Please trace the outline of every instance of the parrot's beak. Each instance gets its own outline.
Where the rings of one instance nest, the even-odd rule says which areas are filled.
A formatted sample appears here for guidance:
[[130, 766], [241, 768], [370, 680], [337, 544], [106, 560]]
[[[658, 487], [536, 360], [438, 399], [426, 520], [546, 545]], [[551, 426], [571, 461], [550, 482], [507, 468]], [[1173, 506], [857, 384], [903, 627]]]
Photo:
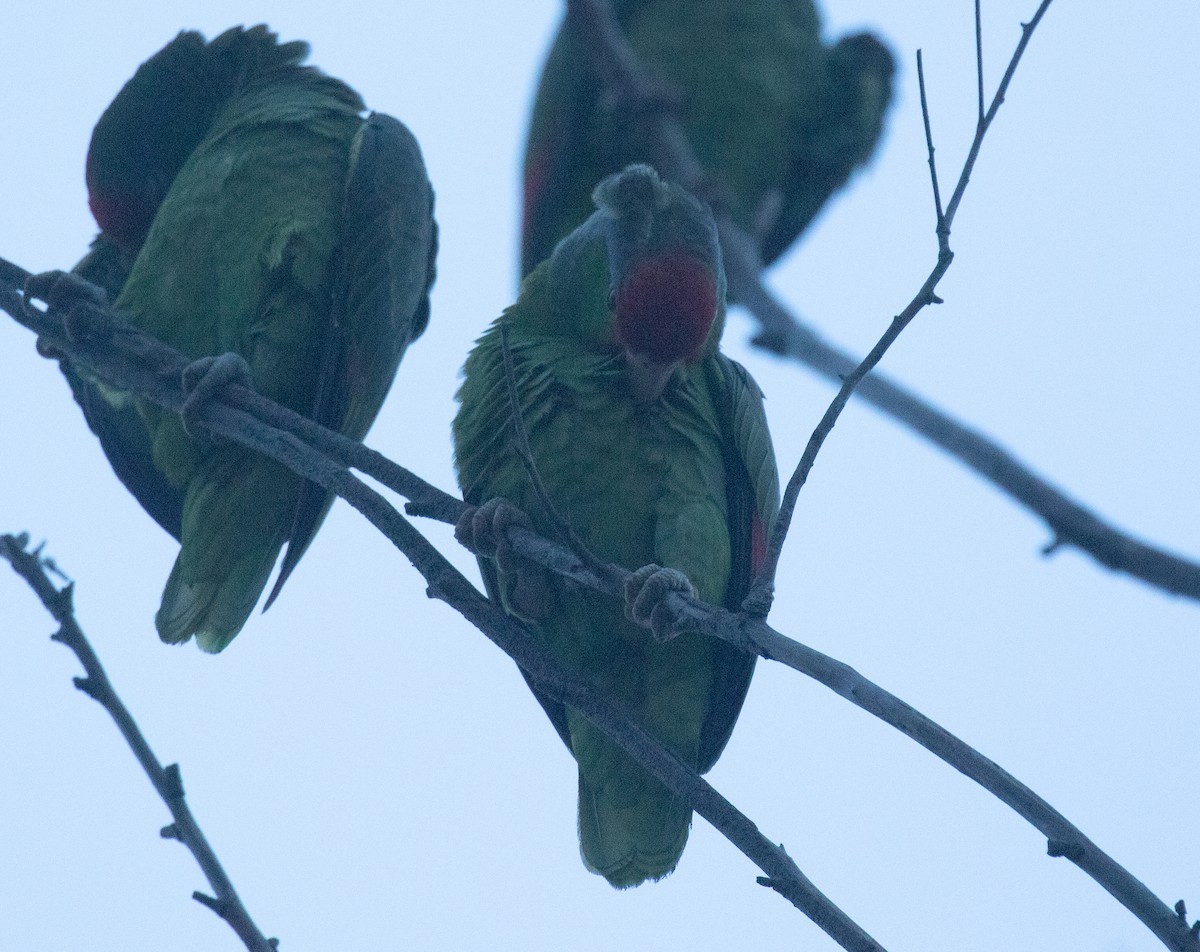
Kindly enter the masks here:
[[625, 351], [624, 355], [628, 382], [635, 401], [641, 404], [648, 403], [658, 399], [661, 395], [674, 371], [679, 365], [678, 361], [663, 363], [643, 354]]

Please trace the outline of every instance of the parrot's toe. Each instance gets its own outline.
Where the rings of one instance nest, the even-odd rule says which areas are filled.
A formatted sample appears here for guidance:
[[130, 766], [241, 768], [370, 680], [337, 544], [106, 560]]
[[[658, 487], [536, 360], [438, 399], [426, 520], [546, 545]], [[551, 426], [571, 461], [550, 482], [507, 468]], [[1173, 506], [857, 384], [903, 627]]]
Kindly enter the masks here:
[[228, 352], [219, 355], [201, 358], [187, 365], [182, 372], [182, 386], [186, 396], [180, 415], [183, 426], [188, 435], [195, 438], [202, 434], [198, 424], [207, 405], [226, 387], [233, 384], [241, 385], [252, 389], [254, 385], [250, 367], [239, 354]]
[[532, 525], [527, 515], [520, 509], [505, 499], [497, 497], [489, 500], [480, 506], [468, 508], [457, 522], [455, 529], [456, 540], [479, 556], [496, 559], [507, 546], [505, 533], [509, 527], [516, 526], [532, 529]]
[[687, 575], [678, 570], [649, 564], [633, 572], [625, 583], [625, 611], [628, 619], [644, 627], [649, 627], [657, 641], [664, 642], [673, 638], [680, 632], [670, 617], [664, 599], [673, 591], [692, 597], [697, 595]]
[[[100, 311], [110, 304], [104, 290], [73, 273], [59, 270], [53, 270], [30, 276], [25, 283], [24, 292], [26, 304], [35, 299], [44, 301], [50, 310], [61, 312], [64, 330], [70, 340], [78, 342], [100, 338], [107, 323]], [[38, 351], [42, 356], [58, 359], [64, 355], [52, 344], [39, 339]]]
[[481, 557], [494, 559], [504, 582], [505, 600], [510, 611], [529, 622], [544, 619], [550, 611], [551, 585], [547, 570], [515, 554], [507, 540], [506, 533], [510, 527], [517, 526], [532, 530], [532, 523], [525, 512], [504, 498], [493, 498], [478, 507], [468, 509], [458, 521], [455, 528], [455, 539]]

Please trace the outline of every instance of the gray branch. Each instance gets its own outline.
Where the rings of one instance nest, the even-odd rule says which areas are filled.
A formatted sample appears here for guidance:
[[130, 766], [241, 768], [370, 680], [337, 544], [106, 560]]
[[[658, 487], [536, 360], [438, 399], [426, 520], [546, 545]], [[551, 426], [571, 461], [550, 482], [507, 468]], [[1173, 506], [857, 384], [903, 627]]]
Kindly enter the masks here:
[[[1200, 564], [1130, 536], [1078, 502], [987, 436], [926, 402], [889, 378], [872, 370], [858, 386], [855, 395], [938, 446], [1042, 519], [1054, 535], [1047, 552], [1070, 545], [1107, 567], [1128, 574], [1169, 593], [1200, 599]], [[718, 199], [714, 204], [726, 267], [730, 297], [756, 317], [760, 329], [753, 342], [765, 350], [801, 363], [840, 386], [862, 362], [823, 339], [814, 329], [798, 319], [765, 287], [760, 278], [761, 264], [754, 242], [734, 225]], [[589, 42], [599, 77], [623, 103], [656, 103], [663, 99], [661, 86], [645, 74], [630, 46], [613, 22], [607, 0], [567, 0], [568, 16]], [[676, 118], [662, 108], [642, 110], [656, 143], [654, 160], [660, 171], [702, 195], [711, 195], [709, 182]], [[1008, 86], [1019, 55], [1050, 1], [1043, 0], [1031, 21], [1023, 26], [1022, 37], [989, 111], [980, 117], [980, 127], [990, 124]], [[952, 220], [960, 204], [980, 140], [978, 133], [964, 170], [946, 208], [944, 219]]]
[[75, 617], [73, 603], [73, 583], [57, 589], [45, 571], [45, 563], [37, 549], [28, 550], [28, 536], [0, 535], [0, 557], [8, 560], [15, 572], [27, 582], [61, 628], [51, 637], [72, 650], [84, 668], [85, 677], [74, 679], [75, 687], [99, 703], [110, 715], [173, 818], [173, 822], [161, 830], [161, 837], [179, 840], [193, 855], [216, 896], [194, 891], [193, 898], [214, 912], [232, 928], [250, 952], [275, 952], [279, 940], [266, 938], [254, 922], [188, 806], [178, 764], [170, 764], [164, 768], [150, 747], [133, 716], [122, 702]]
[[[879, 946], [796, 871], [790, 859], [708, 785], [594, 693], [562, 672], [525, 628], [489, 602], [392, 506], [348, 471], [352, 467], [409, 499], [408, 512], [455, 524], [467, 505], [379, 454], [237, 385], [229, 387], [202, 411], [200, 423], [218, 435], [263, 452], [346, 499], [403, 551], [427, 580], [430, 594], [451, 604], [531, 674], [546, 692], [581, 709], [609, 736], [688, 802], [766, 873], [765, 884], [783, 894], [846, 949], [875, 949]], [[1200, 941], [1187, 923], [1038, 795], [979, 752], [850, 667], [782, 635], [760, 619], [726, 611], [674, 593], [666, 601], [675, 627], [697, 630], [805, 674], [904, 733], [992, 793], [1047, 837], [1050, 856], [1065, 856], [1110, 893], [1174, 952], [1200, 952]], [[177, 411], [184, 401], [179, 378], [187, 359], [162, 343], [122, 323], [115, 314], [84, 303], [91, 316], [74, 315], [72, 325], [92, 330], [81, 339], [67, 338], [60, 314], [27, 307], [19, 294], [0, 281], [0, 306], [51, 347], [88, 366], [109, 384]], [[583, 585], [621, 599], [626, 570], [615, 565], [599, 575], [571, 551], [526, 529], [513, 527], [508, 537], [517, 553]], [[22, 272], [0, 259], [0, 278]]]
[[[197, 424], [208, 432], [268, 455], [293, 471], [344, 498], [406, 555], [428, 583], [427, 593], [456, 609], [524, 669], [545, 693], [580, 710], [597, 727], [715, 827], [765, 873], [760, 881], [788, 899], [844, 949], [856, 952], [886, 951], [805, 877], [784, 849], [763, 836], [754, 823], [690, 768], [677, 759], [610, 702], [581, 681], [566, 673], [524, 626], [486, 598], [380, 494], [353, 475], [338, 450], [365, 463], [362, 469], [404, 495], [415, 490], [427, 513], [449, 514], [451, 524], [466, 510], [466, 503], [439, 491], [380, 455], [309, 421], [243, 387], [230, 386], [200, 411]], [[72, 329], [83, 336], [67, 337], [58, 313], [40, 313], [0, 280], [0, 306], [38, 334], [40, 343], [89, 367], [108, 384], [136, 394], [177, 413], [183, 405], [182, 372], [189, 360], [164, 344], [122, 323], [113, 313], [83, 301], [72, 313]], [[323, 446], [334, 450], [332, 459], [304, 441], [302, 433], [315, 435]], [[8, 262], [0, 262], [0, 276], [14, 273]], [[279, 428], [261, 419], [256, 413], [282, 424]], [[394, 484], [380, 476], [399, 477]]]

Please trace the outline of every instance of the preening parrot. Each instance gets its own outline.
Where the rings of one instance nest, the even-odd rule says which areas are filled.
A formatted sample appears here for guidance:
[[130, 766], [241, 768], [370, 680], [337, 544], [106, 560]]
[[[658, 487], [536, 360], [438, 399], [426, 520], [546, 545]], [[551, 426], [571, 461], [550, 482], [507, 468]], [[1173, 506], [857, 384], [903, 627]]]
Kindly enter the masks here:
[[[309, 52], [305, 42], [282, 43], [262, 25], [232, 28], [209, 42], [197, 32], [183, 32], [139, 68], [96, 123], [87, 158], [88, 202], [102, 231], [75, 272], [105, 289], [123, 318], [194, 358], [233, 352], [244, 358], [258, 392], [355, 439], [363, 438], [378, 412], [407, 347], [427, 326], [437, 238], [431, 189], [417, 142], [401, 122], [376, 112], [365, 116], [361, 97], [342, 82], [302, 63]], [[221, 651], [239, 632], [258, 600], [285, 541], [288, 547], [273, 596], [304, 552], [332, 502], [326, 493], [265, 458], [232, 444], [191, 438], [176, 415], [106, 386], [63, 359], [62, 369], [117, 475], [152, 517], [182, 543], [155, 621], [162, 640], [179, 644], [194, 636], [205, 651]]]
[[[518, 300], [485, 332], [466, 361], [453, 430], [458, 477], [467, 501], [479, 506], [499, 497], [528, 514], [535, 530], [554, 535], [515, 448], [500, 329], [507, 324], [517, 389], [534, 462], [554, 506], [596, 556], [633, 569], [653, 563], [686, 576], [702, 599], [736, 610], [746, 595], [778, 508], [778, 478], [759, 388], [745, 370], [718, 350], [725, 312], [725, 281], [712, 213], [676, 184], [663, 182], [649, 166], [634, 165], [595, 187], [596, 211], [523, 281]], [[510, 613], [525, 619], [559, 662], [609, 696], [684, 762], [702, 773], [712, 767], [729, 738], [753, 673], [754, 657], [692, 631], [664, 643], [630, 622], [610, 599], [563, 583], [528, 563], [479, 558], [486, 585]], [[554, 726], [578, 762], [580, 843], [585, 865], [618, 888], [660, 878], [674, 870], [688, 836], [692, 811], [571, 708], [538, 694]]]
[[[893, 58], [873, 34], [854, 34], [825, 47], [813, 0], [611, 0], [615, 18], [645, 68], [679, 99], [680, 120], [700, 162], [730, 199], [734, 222], [757, 240], [764, 264], [773, 262], [805, 230], [829, 198], [875, 150], [891, 95]], [[590, 189], [604, 176], [632, 162], [658, 163], [641, 116], [604, 92], [587, 45], [592, 39], [579, 37], [567, 19], [553, 42], [537, 91], [524, 159], [523, 276], [551, 253], [557, 242], [591, 214]]]

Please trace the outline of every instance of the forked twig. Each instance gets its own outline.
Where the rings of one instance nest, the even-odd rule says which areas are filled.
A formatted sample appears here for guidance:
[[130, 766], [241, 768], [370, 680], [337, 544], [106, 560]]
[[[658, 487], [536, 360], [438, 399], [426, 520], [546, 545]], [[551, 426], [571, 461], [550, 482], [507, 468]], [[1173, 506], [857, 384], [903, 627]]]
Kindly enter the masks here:
[[[780, 557], [794, 514], [799, 493], [806, 481], [820, 449], [857, 386], [878, 363], [891, 345], [925, 306], [942, 302], [934, 291], [955, 257], [948, 244], [951, 226], [978, 156], [983, 139], [997, 112], [1034, 29], [1040, 21], [1052, 0], [1042, 0], [1031, 21], [1022, 25], [1022, 34], [987, 114], [981, 118], [954, 192], [944, 214], [939, 207], [937, 229], [938, 253], [935, 265], [917, 293], [901, 313], [896, 317], [872, 350], [847, 377], [814, 431], [784, 492], [779, 517], [774, 525], [764, 561], [746, 599], [756, 605], [763, 604], [772, 591]], [[922, 84], [922, 108], [930, 152], [930, 168], [934, 167], [928, 112]], [[935, 177], [935, 203], [937, 194]]]
[[[423, 513], [454, 525], [467, 506], [360, 443], [325, 429], [243, 387], [231, 386], [203, 410], [199, 422], [216, 434], [269, 455], [301, 475], [344, 497], [408, 556], [427, 581], [432, 594], [450, 603], [537, 679], [567, 678], [536, 644], [527, 644], [530, 635], [496, 606], [489, 604], [384, 498], [348, 473], [350, 465], [415, 501]], [[672, 621], [786, 665], [810, 677], [894, 727], [984, 787], [1048, 837], [1053, 847], [1095, 880], [1175, 952], [1200, 952], [1200, 942], [1182, 919], [1050, 805], [987, 758], [908, 705], [843, 664], [778, 633], [765, 623], [674, 594], [664, 600]], [[725, 801], [652, 741], [647, 756], [668, 757], [675, 765], [661, 773], [639, 754], [639, 733], [634, 731], [613, 739], [687, 801], [768, 875], [771, 884], [847, 948], [876, 948], [868, 938], [810, 884], [790, 872], [794, 864]], [[183, 401], [178, 371], [188, 362], [182, 355], [134, 329], [113, 330], [103, 342], [70, 340], [64, 332], [61, 316], [14, 304], [0, 281], [0, 306], [72, 360], [83, 362], [112, 387], [133, 392], [177, 413]], [[522, 527], [512, 527], [507, 535], [516, 553], [582, 585], [621, 599], [621, 586], [589, 570], [574, 554]], [[562, 699], [586, 711], [593, 709], [591, 696], [576, 684], [562, 688]], [[117, 319], [107, 310], [98, 316], [116, 325]], [[697, 782], [697, 800], [687, 794]]]
[[[1055, 548], [1074, 547], [1107, 568], [1127, 574], [1167, 592], [1200, 601], [1200, 564], [1142, 541], [1115, 527], [1040, 475], [989, 437], [933, 406], [876, 370], [863, 379], [855, 395], [895, 419], [956, 459], [1043, 520], [1053, 534]], [[757, 245], [719, 209], [715, 210], [732, 301], [746, 308], [761, 324], [753, 343], [767, 351], [796, 360], [839, 385], [860, 363], [859, 359], [829, 343], [782, 305], [761, 280]], [[658, 87], [638, 64], [628, 43], [615, 27], [607, 0], [567, 0], [567, 17], [588, 41], [597, 61], [597, 71], [610, 92], [627, 102], [653, 102]], [[648, 110], [659, 171], [695, 190], [706, 179], [677, 120], [660, 110]]]

